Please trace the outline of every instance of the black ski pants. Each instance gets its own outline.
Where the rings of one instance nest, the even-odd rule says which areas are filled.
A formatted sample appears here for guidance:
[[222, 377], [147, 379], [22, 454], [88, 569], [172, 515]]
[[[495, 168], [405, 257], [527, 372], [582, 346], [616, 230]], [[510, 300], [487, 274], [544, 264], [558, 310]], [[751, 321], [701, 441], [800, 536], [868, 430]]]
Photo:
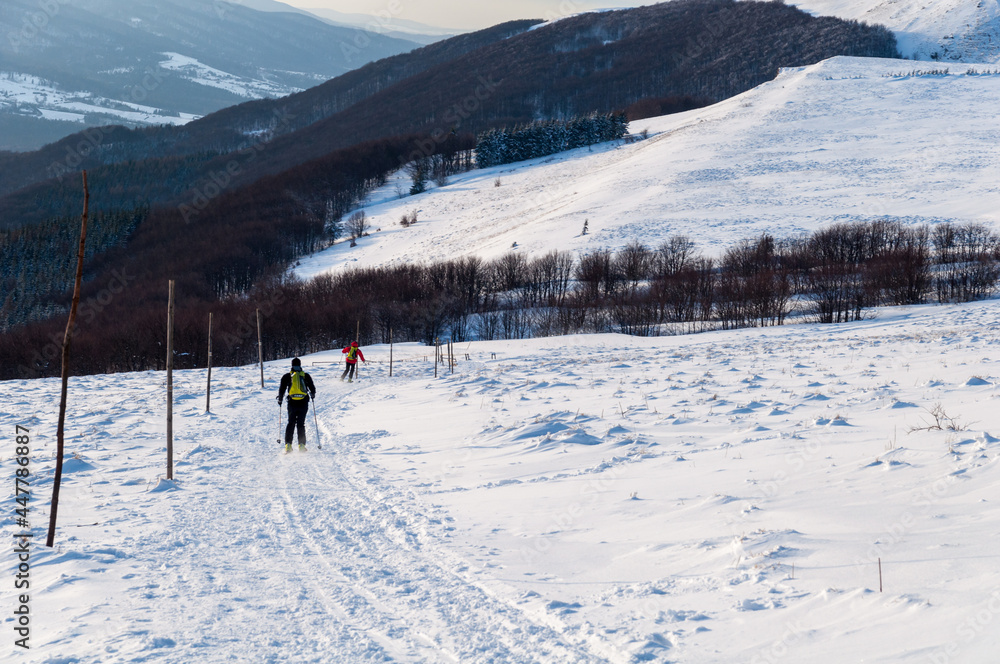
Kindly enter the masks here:
[[357, 364], [348, 362], [346, 366], [345, 370], [342, 375], [341, 380], [348, 378], [351, 380], [353, 380]]
[[293, 431], [297, 430], [298, 444], [305, 445], [306, 441], [305, 422], [309, 407], [309, 399], [303, 399], [297, 400], [288, 398], [288, 422], [285, 432], [285, 444], [291, 444], [293, 437]]

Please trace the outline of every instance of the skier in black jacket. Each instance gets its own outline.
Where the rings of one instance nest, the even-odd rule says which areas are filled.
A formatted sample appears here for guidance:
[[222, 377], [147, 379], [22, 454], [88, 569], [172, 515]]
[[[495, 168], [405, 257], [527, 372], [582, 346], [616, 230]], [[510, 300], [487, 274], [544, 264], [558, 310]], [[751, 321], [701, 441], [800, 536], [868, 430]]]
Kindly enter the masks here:
[[280, 384], [277, 400], [280, 407], [287, 390], [288, 396], [288, 413], [289, 421], [285, 431], [285, 437], [286, 451], [291, 451], [293, 431], [297, 430], [297, 434], [299, 449], [304, 451], [306, 447], [306, 441], [305, 422], [309, 407], [309, 398], [315, 398], [316, 390], [311, 376], [303, 371], [300, 359], [296, 358], [292, 360], [291, 370], [282, 377]]

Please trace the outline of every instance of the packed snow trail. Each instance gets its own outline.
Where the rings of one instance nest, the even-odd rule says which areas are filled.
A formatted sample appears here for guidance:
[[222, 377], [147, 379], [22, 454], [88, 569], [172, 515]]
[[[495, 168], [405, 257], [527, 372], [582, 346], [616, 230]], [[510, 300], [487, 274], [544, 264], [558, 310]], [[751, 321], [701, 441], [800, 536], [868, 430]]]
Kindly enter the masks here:
[[[320, 425], [326, 440], [324, 450], [279, 459], [274, 480], [280, 491], [283, 518], [295, 532], [295, 560], [319, 577], [335, 581], [318, 594], [333, 617], [347, 616], [376, 638], [391, 661], [440, 662], [504, 661], [509, 662], [570, 662], [607, 661], [590, 651], [586, 643], [573, 643], [563, 634], [522, 614], [518, 609], [493, 596], [466, 574], [468, 566], [453, 558], [439, 541], [450, 529], [441, 518], [430, 517], [403, 492], [395, 489], [391, 478], [382, 477], [355, 461], [352, 443], [338, 436], [329, 423], [346, 414], [353, 400], [362, 401], [365, 382], [354, 383], [353, 398], [331, 409], [321, 407]], [[262, 456], [267, 457], [269, 445], [263, 444]]]
[[[178, 427], [176, 480], [136, 494], [151, 512], [141, 537], [124, 537], [106, 550], [82, 555], [93, 563], [108, 563], [107, 576], [117, 576], [104, 601], [86, 607], [70, 620], [102, 624], [98, 635], [91, 627], [85, 637], [71, 628], [48, 642], [39, 632], [37, 649], [23, 661], [122, 662], [188, 662], [195, 655], [199, 661], [308, 662], [587, 662], [626, 661], [612, 649], [560, 633], [558, 623], [536, 621], [480, 584], [469, 566], [444, 549], [448, 518], [428, 516], [413, 496], [394, 488], [393, 480], [366, 468], [357, 450], [365, 440], [339, 436], [336, 425], [372, 379], [334, 390], [331, 381], [320, 382], [319, 422], [325, 449], [317, 450], [313, 426], [309, 432], [309, 452], [286, 455], [274, 439], [277, 421], [272, 391], [240, 388], [247, 370], [236, 369], [220, 380], [211, 416], [187, 411], [188, 425]], [[109, 423], [137, 405], [124, 399], [99, 415]], [[80, 554], [55, 553], [47, 560], [64, 563]], [[198, 398], [185, 395], [180, 400], [190, 407]], [[64, 524], [62, 542], [72, 530]]]

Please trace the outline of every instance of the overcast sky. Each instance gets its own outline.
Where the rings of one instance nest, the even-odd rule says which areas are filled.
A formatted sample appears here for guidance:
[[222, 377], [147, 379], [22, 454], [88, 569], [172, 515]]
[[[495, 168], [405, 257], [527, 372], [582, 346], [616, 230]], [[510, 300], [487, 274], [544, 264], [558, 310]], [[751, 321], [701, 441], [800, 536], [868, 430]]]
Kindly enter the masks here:
[[387, 11], [395, 17], [417, 21], [437, 26], [467, 30], [483, 28], [513, 19], [528, 18], [550, 19], [565, 15], [598, 9], [628, 7], [651, 4], [653, 0], [627, 2], [614, 0], [503, 0], [499, 2], [487, 0], [283, 0], [289, 4], [306, 9], [323, 7], [343, 12], [376, 14]]

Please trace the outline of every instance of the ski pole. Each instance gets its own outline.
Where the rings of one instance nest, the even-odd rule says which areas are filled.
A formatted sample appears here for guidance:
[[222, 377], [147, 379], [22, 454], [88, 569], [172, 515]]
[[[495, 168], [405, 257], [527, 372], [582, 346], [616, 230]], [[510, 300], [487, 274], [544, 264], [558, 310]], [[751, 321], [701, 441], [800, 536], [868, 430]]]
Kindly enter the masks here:
[[279, 409], [279, 436], [277, 440], [278, 443], [281, 444], [281, 431], [282, 417], [281, 413], [282, 405], [279, 401], [278, 405]]
[[315, 400], [313, 400], [314, 423], [315, 423], [317, 434], [317, 449], [322, 449], [321, 439], [320, 432], [318, 425], [318, 418], [316, 404]]

